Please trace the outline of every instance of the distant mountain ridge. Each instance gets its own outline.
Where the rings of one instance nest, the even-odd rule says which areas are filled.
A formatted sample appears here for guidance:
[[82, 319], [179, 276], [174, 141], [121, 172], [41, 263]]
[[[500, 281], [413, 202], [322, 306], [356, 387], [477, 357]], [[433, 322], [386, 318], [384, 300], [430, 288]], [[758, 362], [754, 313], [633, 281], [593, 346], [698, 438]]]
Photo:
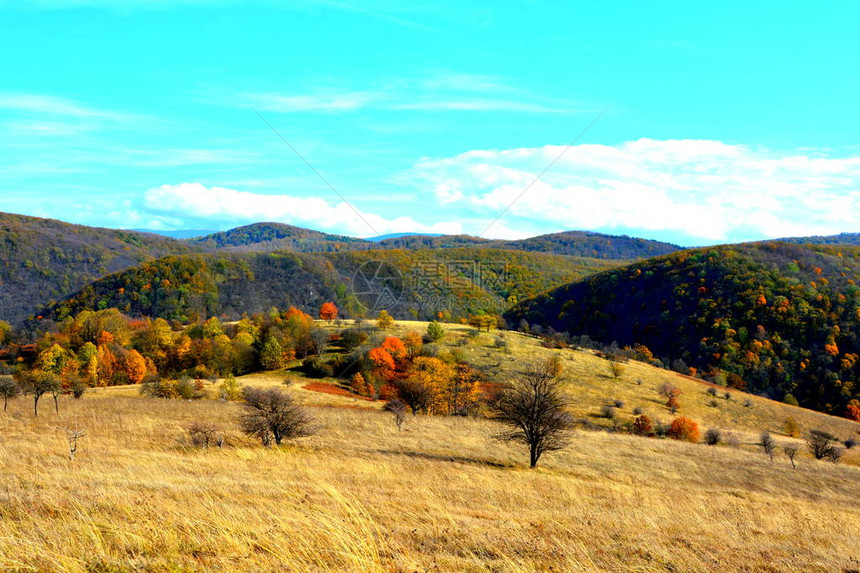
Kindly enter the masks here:
[[651, 240], [583, 231], [571, 231], [539, 236], [521, 240], [497, 240], [465, 235], [446, 235], [411, 233], [404, 233], [365, 239], [330, 234], [279, 223], [258, 223], [190, 240], [191, 244], [207, 249], [225, 249], [240, 252], [269, 252], [283, 250], [302, 252], [337, 252], [347, 250], [359, 250], [478, 247], [511, 250], [540, 252], [601, 259], [628, 260], [660, 255], [680, 250], [679, 246]]
[[836, 245], [842, 244], [847, 245], [860, 245], [860, 233], [839, 233], [841, 234], [826, 236], [818, 236], [798, 237], [777, 239], [780, 241], [801, 244], [813, 244]]

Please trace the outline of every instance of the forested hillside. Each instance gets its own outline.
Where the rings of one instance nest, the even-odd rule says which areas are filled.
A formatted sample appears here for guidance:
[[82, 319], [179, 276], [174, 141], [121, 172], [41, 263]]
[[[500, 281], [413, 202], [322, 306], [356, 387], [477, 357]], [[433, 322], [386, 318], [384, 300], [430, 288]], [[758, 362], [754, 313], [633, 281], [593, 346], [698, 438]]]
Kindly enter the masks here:
[[150, 234], [73, 225], [54, 220], [0, 213], [0, 319], [18, 323], [32, 313], [39, 305], [63, 298], [104, 275], [131, 267], [142, 262], [169, 255], [194, 252], [194, 247], [168, 238]]
[[717, 247], [684, 251], [608, 271], [557, 289], [514, 307], [506, 316], [515, 324], [523, 320], [618, 345], [643, 344], [666, 365], [682, 370], [691, 367], [711, 380], [767, 395], [831, 413], [844, 414], [850, 401], [860, 398], [860, 292], [860, 248], [771, 242]]
[[565, 283], [612, 266], [613, 262], [542, 254], [482, 249], [365, 251], [324, 254], [292, 253], [223, 253], [168, 257], [105, 277], [44, 312], [45, 316], [61, 319], [87, 309], [95, 310], [114, 307], [131, 315], [186, 320], [208, 316], [238, 317], [244, 313], [262, 312], [273, 306], [283, 308], [294, 306], [313, 313], [324, 300], [332, 300], [350, 314], [357, 315], [374, 310], [362, 307], [361, 301], [352, 296], [352, 282], [362, 265], [369, 264], [367, 272], [374, 271], [380, 260], [394, 268], [397, 280], [391, 283], [396, 301], [386, 308], [399, 317], [436, 317], [441, 312], [450, 317], [464, 317], [479, 311], [498, 314], [513, 303]]

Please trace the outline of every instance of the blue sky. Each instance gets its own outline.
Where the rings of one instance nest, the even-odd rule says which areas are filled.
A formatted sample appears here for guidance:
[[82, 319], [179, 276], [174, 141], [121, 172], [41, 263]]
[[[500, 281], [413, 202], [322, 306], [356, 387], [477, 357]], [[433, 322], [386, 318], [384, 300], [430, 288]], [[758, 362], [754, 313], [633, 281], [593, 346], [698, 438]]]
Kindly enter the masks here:
[[[0, 210], [93, 225], [159, 229], [222, 229], [265, 219], [358, 236], [407, 231], [485, 233], [491, 237], [517, 237], [573, 229], [623, 233], [693, 245], [794, 235], [860, 231], [860, 116], [857, 112], [860, 42], [853, 28], [860, 14], [857, 3], [721, 2], [489, 2], [485, 3], [293, 2], [47, 0], [0, 2]], [[272, 125], [337, 192], [332, 191], [256, 114]], [[605, 109], [605, 113], [571, 148], [565, 147]], [[557, 161], [535, 185], [534, 178], [559, 156]]]

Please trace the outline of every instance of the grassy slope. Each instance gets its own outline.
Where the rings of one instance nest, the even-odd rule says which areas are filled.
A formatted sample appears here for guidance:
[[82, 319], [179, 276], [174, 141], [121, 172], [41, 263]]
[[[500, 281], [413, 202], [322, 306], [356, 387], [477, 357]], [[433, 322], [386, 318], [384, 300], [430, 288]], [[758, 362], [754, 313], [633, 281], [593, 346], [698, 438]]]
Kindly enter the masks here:
[[[853, 449], [840, 466], [813, 460], [803, 453], [795, 472], [783, 458], [771, 463], [750, 444], [737, 449], [688, 444], [603, 432], [578, 431], [569, 450], [546, 455], [537, 471], [527, 470], [523, 449], [494, 443], [492, 422], [463, 418], [410, 417], [401, 433], [375, 403], [301, 390], [305, 380], [293, 379], [292, 389], [310, 405], [320, 429], [316, 436], [280, 449], [265, 450], [239, 435], [234, 422], [240, 406], [211, 400], [193, 403], [137, 398], [133, 387], [98, 390], [79, 401], [64, 399], [59, 419], [45, 401], [39, 419], [29, 416], [30, 401], [15, 400], [0, 418], [0, 460], [7, 480], [0, 497], [0, 569], [87, 570], [139, 570], [450, 571], [830, 571], [857, 569], [856, 531], [860, 530], [860, 501], [856, 498], [860, 453]], [[709, 424], [722, 421], [751, 441], [758, 431], [790, 413], [805, 427], [822, 426], [844, 435], [858, 425], [754, 397], [754, 408], [706, 407], [703, 384], [632, 362], [620, 382], [604, 376], [606, 362], [585, 352], [562, 351], [579, 417], [597, 412], [605, 397], [618, 397], [660, 415], [653, 388], [667, 377], [683, 389], [682, 412]], [[492, 337], [483, 335], [465, 348], [475, 362], [503, 370], [550, 352], [525, 336], [508, 334], [512, 355], [500, 355], [486, 347]], [[218, 424], [229, 433], [227, 448], [205, 452], [184, 447], [184, 428], [202, 418]], [[76, 423], [87, 430], [75, 463], [68, 460], [63, 428]], [[264, 373], [242, 378], [244, 384], [282, 385], [283, 373]], [[466, 327], [449, 326], [445, 346], [466, 335]], [[426, 326], [400, 322], [400, 330]]]

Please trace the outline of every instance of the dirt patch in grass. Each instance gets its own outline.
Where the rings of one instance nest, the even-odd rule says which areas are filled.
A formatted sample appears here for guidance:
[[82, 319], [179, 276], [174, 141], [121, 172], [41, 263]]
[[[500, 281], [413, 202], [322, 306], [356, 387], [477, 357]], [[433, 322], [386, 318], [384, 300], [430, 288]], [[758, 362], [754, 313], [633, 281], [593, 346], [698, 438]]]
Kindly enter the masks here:
[[302, 386], [303, 389], [322, 393], [353, 398], [373, 402], [373, 399], [355, 394], [343, 388], [330, 383], [318, 382], [312, 382]]

